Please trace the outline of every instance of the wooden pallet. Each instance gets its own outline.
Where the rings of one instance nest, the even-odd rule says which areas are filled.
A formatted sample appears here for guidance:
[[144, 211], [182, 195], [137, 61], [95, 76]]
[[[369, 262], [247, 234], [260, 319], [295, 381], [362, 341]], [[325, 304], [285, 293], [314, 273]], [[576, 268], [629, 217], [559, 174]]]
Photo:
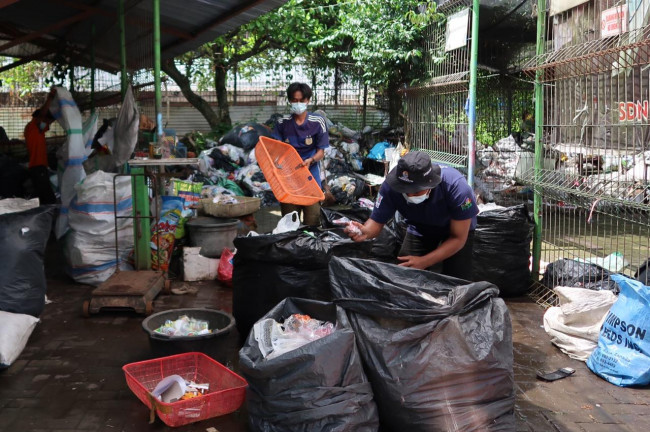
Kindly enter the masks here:
[[114, 274], [91, 293], [91, 299], [83, 302], [83, 316], [88, 317], [92, 314], [98, 313], [103, 309], [132, 309], [138, 314], [150, 315], [153, 311], [153, 301], [163, 288], [168, 293], [170, 286], [170, 281], [166, 280], [162, 272], [154, 271], [122, 271]]

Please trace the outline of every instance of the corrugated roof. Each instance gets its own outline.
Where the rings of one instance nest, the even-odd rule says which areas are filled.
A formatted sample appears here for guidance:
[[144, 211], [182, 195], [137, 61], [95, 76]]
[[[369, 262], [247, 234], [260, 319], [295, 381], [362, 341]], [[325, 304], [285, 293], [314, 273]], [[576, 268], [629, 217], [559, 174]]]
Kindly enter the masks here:
[[[118, 21], [118, 0], [0, 0], [0, 55], [15, 57], [27, 60], [62, 61], [76, 65], [89, 65], [92, 42], [92, 27], [95, 26], [95, 55], [97, 67], [111, 71], [120, 70], [120, 43]], [[163, 59], [177, 56], [194, 49], [284, 4], [287, 0], [161, 0], [161, 50]], [[152, 31], [153, 17], [151, 0], [125, 0], [127, 52], [127, 67], [131, 70], [151, 67], [153, 62], [153, 44]]]

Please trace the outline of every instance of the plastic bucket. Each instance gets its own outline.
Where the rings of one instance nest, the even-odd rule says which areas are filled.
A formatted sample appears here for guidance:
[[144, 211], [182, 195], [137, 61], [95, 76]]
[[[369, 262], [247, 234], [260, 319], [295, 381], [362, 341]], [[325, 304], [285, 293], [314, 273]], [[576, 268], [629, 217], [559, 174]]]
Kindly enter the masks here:
[[187, 222], [186, 227], [188, 227], [190, 246], [201, 247], [200, 254], [209, 258], [219, 258], [223, 249], [227, 247], [231, 250], [234, 250], [233, 242], [237, 234], [237, 230], [239, 222], [237, 219], [231, 219], [208, 217], [198, 217]]
[[[198, 308], [188, 308], [184, 309], [175, 309], [156, 313], [146, 318], [142, 323], [143, 330], [149, 335], [150, 347], [155, 357], [159, 357], [190, 352], [201, 352], [219, 361], [225, 361], [231, 356], [227, 351], [227, 337], [232, 331], [235, 326], [235, 320], [233, 316], [225, 312], [218, 310]], [[159, 328], [168, 320], [174, 321], [183, 315], [208, 322], [213, 333], [199, 336], [186, 336], [174, 337], [156, 333], [155, 329]]]

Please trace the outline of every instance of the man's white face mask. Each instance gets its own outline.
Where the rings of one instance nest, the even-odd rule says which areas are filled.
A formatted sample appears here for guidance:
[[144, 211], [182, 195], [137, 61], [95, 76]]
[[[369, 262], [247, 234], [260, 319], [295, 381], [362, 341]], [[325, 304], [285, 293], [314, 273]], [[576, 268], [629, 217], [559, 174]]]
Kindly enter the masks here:
[[429, 198], [430, 194], [430, 190], [425, 194], [417, 196], [409, 196], [406, 194], [402, 194], [408, 204], [420, 204], [427, 200]]

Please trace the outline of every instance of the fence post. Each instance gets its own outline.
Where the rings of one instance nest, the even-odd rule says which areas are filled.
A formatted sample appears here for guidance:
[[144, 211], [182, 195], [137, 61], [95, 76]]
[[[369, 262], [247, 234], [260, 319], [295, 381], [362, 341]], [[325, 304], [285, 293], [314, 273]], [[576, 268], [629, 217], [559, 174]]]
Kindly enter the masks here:
[[[544, 108], [543, 69], [537, 68], [535, 80], [535, 158], [534, 171], [535, 185], [539, 182], [543, 165], [543, 132]], [[535, 228], [533, 242], [533, 257], [532, 270], [533, 280], [538, 281], [541, 256], [542, 230], [542, 197], [538, 187], [534, 187], [534, 216]], [[542, 60], [541, 57], [545, 52], [546, 22], [546, 0], [537, 0], [537, 45], [536, 52], [538, 63]]]
[[127, 71], [126, 48], [126, 41], [125, 18], [125, 11], [124, 4], [125, 0], [119, 0], [118, 7], [119, 37], [120, 35], [120, 55], [121, 77], [121, 95], [123, 100], [125, 95], [127, 84]]
[[95, 57], [95, 42], [96, 28], [94, 22], [91, 27], [91, 84], [90, 95], [91, 111], [91, 115], [95, 113], [95, 76], [96, 72]]
[[161, 142], [162, 138], [163, 130], [161, 98], [161, 80], [160, 76], [161, 68], [160, 31], [160, 0], [153, 0], [153, 31], [154, 71], [155, 101], [157, 135], [157, 142]]
[[480, 0], [473, 0], [471, 34], [470, 71], [468, 117], [468, 184], [473, 188], [474, 180], [475, 159], [476, 151], [476, 103], [478, 75], [478, 52], [479, 30], [479, 16]]
[[362, 124], [362, 128], [365, 128], [367, 124], [367, 93], [368, 89], [367, 84], [364, 83], [363, 96], [363, 113]]
[[233, 89], [233, 105], [237, 105], [237, 78], [238, 66], [236, 63], [233, 67], [233, 80], [234, 84]]

